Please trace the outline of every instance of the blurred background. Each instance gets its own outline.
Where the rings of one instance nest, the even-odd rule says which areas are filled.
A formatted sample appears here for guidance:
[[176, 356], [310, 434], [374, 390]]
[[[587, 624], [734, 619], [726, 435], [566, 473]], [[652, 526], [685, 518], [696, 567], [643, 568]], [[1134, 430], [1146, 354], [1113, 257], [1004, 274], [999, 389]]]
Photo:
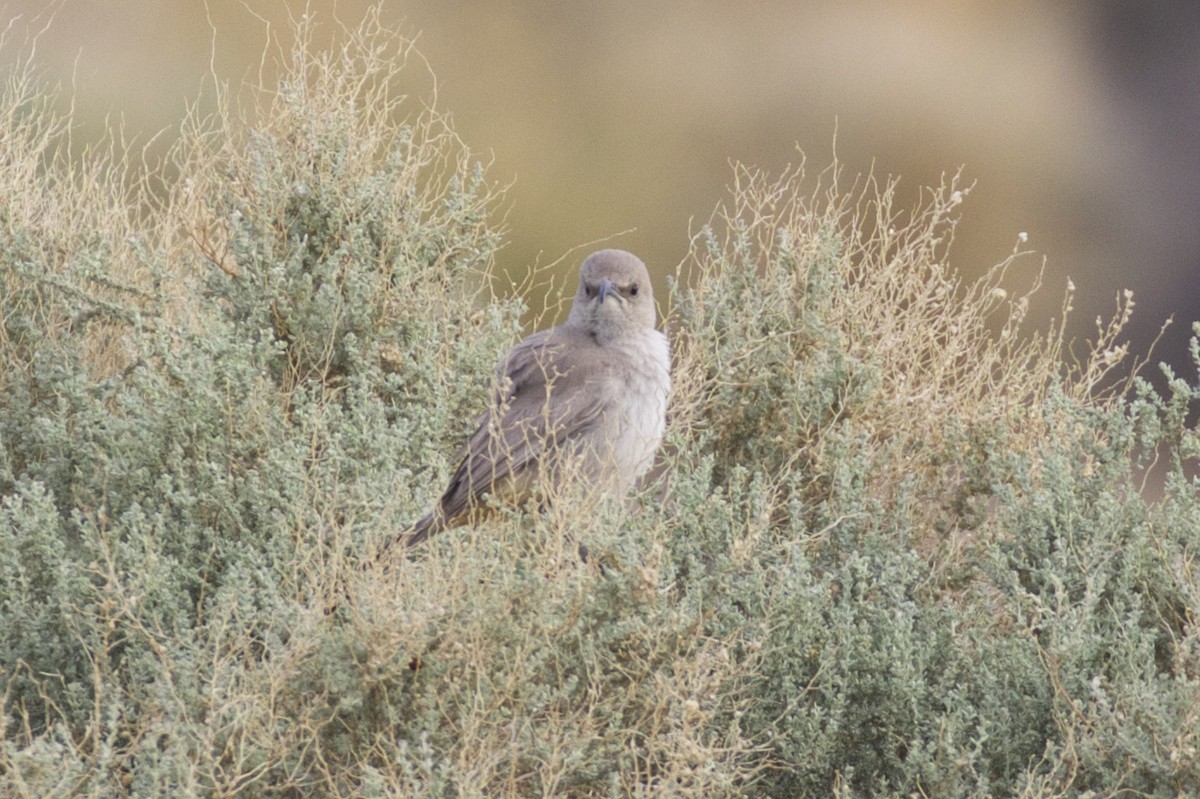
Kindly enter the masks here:
[[[1078, 289], [1071, 333], [1081, 341], [1093, 336], [1096, 315], [1110, 316], [1121, 288], [1133, 288], [1138, 306], [1130, 333], [1134, 353], [1144, 353], [1167, 315], [1177, 320], [1153, 354], [1195, 377], [1186, 364], [1190, 322], [1200, 316], [1200, 8], [1196, 0], [1094, 0], [1088, 3], [860, 0], [760, 1], [754, 5], [706, 0], [674, 5], [639, 2], [410, 0], [384, 3], [385, 19], [413, 37], [437, 80], [437, 107], [450, 112], [464, 141], [493, 161], [491, 176], [511, 186], [507, 194], [508, 243], [500, 265], [519, 277], [537, 264], [553, 264], [556, 286], [568, 285], [578, 260], [599, 241], [640, 253], [662, 284], [687, 253], [689, 236], [727, 195], [733, 159], [776, 173], [805, 154], [813, 176], [838, 156], [850, 178], [864, 172], [900, 176], [903, 206], [959, 167], [975, 186], [965, 205], [950, 261], [967, 276], [979, 274], [1011, 252], [1021, 231], [1048, 263], [1039, 312], [1047, 316], [1057, 310], [1069, 276]], [[285, 36], [287, 17], [304, 13], [305, 3], [282, 0], [60, 0], [19, 0], [6, 6], [7, 18], [51, 25], [38, 41], [36, 59], [47, 80], [73, 88], [79, 142], [100, 138], [106, 119], [123, 119], [126, 134], [144, 142], [160, 132], [166, 141], [212, 70], [234, 84], [255, 74], [268, 37]], [[357, 24], [368, 2], [340, 0], [335, 4], [310, 3], [310, 12]], [[1032, 277], [1041, 260], [1029, 257], [1016, 277]]]

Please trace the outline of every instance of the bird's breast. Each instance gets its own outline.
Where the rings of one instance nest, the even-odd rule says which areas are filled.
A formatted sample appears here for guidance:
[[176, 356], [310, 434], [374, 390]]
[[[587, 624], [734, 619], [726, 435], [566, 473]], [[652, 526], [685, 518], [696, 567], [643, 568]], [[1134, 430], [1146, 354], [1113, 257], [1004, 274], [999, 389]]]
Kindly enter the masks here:
[[667, 400], [670, 388], [668, 343], [666, 337], [659, 331], [648, 331], [646, 334], [610, 345], [614, 350], [612, 363], [616, 365], [609, 377], [616, 400], [606, 423], [612, 458], [627, 487], [644, 474], [650, 467], [664, 434]]

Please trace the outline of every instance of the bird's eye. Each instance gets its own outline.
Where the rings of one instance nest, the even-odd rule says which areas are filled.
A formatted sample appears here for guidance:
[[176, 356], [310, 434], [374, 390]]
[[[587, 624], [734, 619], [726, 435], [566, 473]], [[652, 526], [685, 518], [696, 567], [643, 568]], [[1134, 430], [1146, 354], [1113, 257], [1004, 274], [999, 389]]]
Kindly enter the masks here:
[[594, 287], [590, 285], [585, 285], [585, 290], [586, 296], [590, 298], [594, 296], [596, 291]]
[[637, 296], [639, 289], [638, 283], [635, 283], [630, 286], [629, 292], [631, 296]]

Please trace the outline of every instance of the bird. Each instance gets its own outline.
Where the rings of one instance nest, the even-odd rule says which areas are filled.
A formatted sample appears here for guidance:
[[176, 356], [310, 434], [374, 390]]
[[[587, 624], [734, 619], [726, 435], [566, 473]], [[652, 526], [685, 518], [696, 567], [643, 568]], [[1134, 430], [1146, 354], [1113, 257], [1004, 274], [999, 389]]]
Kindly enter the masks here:
[[494, 512], [496, 505], [521, 507], [532, 503], [544, 509], [554, 493], [578, 486], [602, 496], [624, 497], [650, 467], [664, 435], [670, 381], [670, 352], [667, 336], [656, 328], [656, 308], [647, 267], [637, 256], [620, 249], [604, 249], [588, 255], [579, 266], [579, 285], [565, 323], [535, 333], [517, 344], [499, 363], [495, 396], [460, 452], [448, 485], [433, 509], [397, 539], [408, 549], [447, 529], [475, 523]]

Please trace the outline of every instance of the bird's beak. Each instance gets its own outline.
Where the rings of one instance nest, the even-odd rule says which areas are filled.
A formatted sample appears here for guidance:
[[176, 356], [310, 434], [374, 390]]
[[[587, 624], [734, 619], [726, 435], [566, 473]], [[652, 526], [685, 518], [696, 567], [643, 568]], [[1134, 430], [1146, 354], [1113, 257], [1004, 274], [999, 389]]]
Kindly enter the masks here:
[[617, 289], [613, 281], [607, 279], [603, 279], [598, 289], [598, 295], [599, 301], [602, 305], [607, 295], [617, 293]]

